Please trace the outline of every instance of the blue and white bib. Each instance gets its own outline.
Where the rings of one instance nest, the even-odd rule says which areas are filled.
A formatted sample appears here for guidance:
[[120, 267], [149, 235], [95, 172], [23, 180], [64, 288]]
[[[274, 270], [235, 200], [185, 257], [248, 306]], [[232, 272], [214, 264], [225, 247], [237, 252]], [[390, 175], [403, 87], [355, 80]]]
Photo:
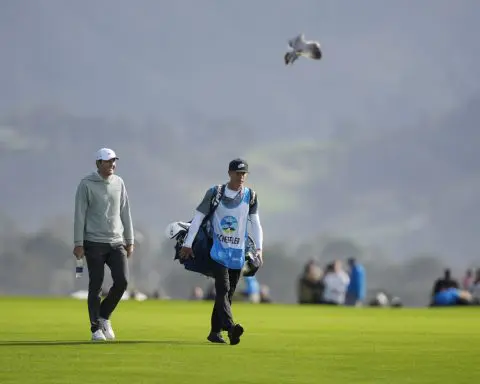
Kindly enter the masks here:
[[226, 206], [224, 199], [220, 202], [211, 219], [213, 234], [213, 245], [210, 252], [212, 259], [230, 269], [242, 269], [245, 262], [245, 247], [247, 236], [247, 225], [249, 212], [250, 188], [243, 188], [242, 193], [242, 197], [235, 206]]

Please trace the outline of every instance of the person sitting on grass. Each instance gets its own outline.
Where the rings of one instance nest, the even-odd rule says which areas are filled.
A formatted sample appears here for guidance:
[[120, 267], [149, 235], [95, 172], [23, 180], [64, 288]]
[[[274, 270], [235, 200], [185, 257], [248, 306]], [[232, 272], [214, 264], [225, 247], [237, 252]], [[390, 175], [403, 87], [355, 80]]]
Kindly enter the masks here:
[[449, 288], [445, 287], [438, 292], [434, 295], [432, 301], [431, 306], [449, 306], [468, 305], [472, 303], [472, 295], [467, 291], [452, 287]]

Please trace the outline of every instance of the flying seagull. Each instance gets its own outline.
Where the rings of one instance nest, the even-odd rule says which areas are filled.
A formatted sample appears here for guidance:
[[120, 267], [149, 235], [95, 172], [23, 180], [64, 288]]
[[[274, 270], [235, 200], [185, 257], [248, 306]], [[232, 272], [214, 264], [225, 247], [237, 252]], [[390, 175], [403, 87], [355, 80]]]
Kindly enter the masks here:
[[317, 60], [320, 60], [322, 56], [322, 52], [320, 48], [320, 43], [316, 41], [306, 41], [303, 33], [289, 40], [288, 41], [288, 45], [292, 50], [287, 52], [284, 56], [285, 65], [293, 64], [297, 59], [301, 56]]

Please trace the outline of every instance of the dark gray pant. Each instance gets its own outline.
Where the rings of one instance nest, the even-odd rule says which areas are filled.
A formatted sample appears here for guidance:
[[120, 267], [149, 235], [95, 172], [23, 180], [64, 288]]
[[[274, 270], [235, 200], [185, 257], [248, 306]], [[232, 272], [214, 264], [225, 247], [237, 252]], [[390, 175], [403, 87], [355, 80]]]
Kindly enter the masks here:
[[[128, 267], [126, 250], [122, 244], [117, 244], [113, 245], [106, 243], [98, 243], [85, 241], [84, 246], [85, 256], [87, 263], [89, 275], [88, 302], [88, 308], [91, 327], [91, 331], [94, 332], [99, 329], [98, 317], [108, 319], [118, 304], [128, 285]], [[104, 300], [101, 302], [101, 292], [104, 279], [105, 264], [110, 268], [113, 284]]]
[[229, 269], [218, 263], [214, 262], [215, 266], [213, 267], [215, 283], [215, 302], [212, 313], [211, 320], [211, 331], [217, 333], [223, 330], [229, 330], [234, 325], [231, 307], [232, 299], [241, 274], [241, 270]]

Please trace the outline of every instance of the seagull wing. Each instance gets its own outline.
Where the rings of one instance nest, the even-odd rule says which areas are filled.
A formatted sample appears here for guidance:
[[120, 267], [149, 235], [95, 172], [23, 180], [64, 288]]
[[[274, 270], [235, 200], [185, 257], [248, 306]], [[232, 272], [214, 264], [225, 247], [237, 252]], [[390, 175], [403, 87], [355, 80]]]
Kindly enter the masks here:
[[288, 45], [294, 50], [297, 51], [301, 51], [303, 46], [304, 38], [304, 34], [302, 33], [293, 38], [288, 41]]

